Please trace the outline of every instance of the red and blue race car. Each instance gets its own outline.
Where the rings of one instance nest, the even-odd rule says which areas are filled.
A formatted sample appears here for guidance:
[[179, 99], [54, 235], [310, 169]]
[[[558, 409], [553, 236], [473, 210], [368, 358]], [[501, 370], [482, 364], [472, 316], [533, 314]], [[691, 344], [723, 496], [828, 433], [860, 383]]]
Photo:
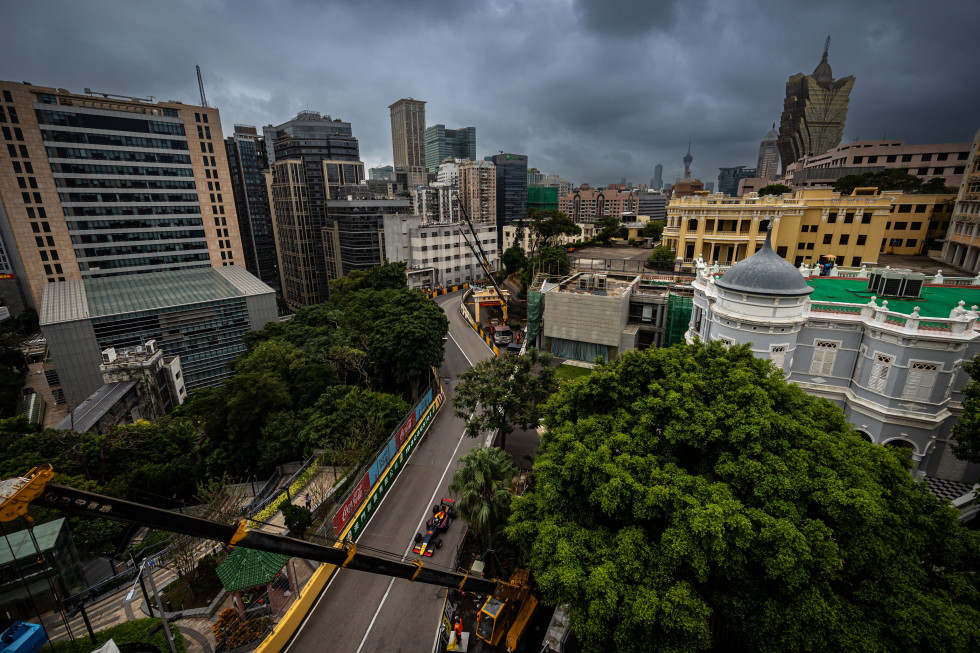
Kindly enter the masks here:
[[434, 549], [441, 548], [442, 540], [437, 535], [447, 530], [456, 514], [453, 499], [442, 498], [439, 505], [433, 507], [433, 517], [426, 522], [427, 531], [424, 535], [417, 533], [415, 537], [415, 544], [413, 551], [419, 555], [431, 557]]

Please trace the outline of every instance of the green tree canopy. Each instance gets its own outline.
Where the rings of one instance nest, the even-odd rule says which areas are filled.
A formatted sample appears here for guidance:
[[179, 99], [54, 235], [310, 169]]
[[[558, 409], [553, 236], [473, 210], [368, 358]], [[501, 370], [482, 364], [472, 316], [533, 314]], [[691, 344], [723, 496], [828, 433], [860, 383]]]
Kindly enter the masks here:
[[549, 354], [539, 352], [533, 348], [525, 355], [506, 354], [481, 361], [460, 375], [460, 381], [454, 393], [453, 402], [456, 416], [466, 421], [466, 435], [476, 438], [486, 431], [499, 430], [501, 447], [506, 449], [506, 437], [518, 426], [525, 430], [538, 425], [542, 405], [557, 388], [555, 369], [551, 364], [552, 358]]
[[953, 428], [952, 433], [955, 442], [952, 446], [953, 453], [959, 458], [974, 463], [980, 463], [980, 384], [978, 380], [980, 376], [980, 354], [963, 364], [963, 368], [972, 379], [963, 390], [965, 397], [962, 404], [963, 413]]
[[609, 243], [610, 240], [615, 237], [622, 237], [625, 230], [622, 226], [620, 219], [614, 216], [605, 216], [596, 221], [596, 226], [597, 232], [594, 238], [596, 242], [604, 245]]
[[642, 231], [643, 237], [650, 238], [655, 242], [660, 240], [664, 229], [666, 225], [666, 220], [651, 220], [646, 223]]
[[565, 213], [552, 209], [544, 210], [533, 208], [527, 210], [532, 243], [530, 253], [533, 257], [539, 247], [543, 248], [556, 245], [559, 236], [575, 236], [581, 234], [581, 228], [572, 221]]
[[726, 349], [718, 342], [625, 353], [578, 382], [563, 387], [546, 408], [546, 433], [534, 465], [535, 487], [515, 500], [507, 537], [522, 547], [546, 603], [568, 605], [571, 626], [588, 651], [685, 651], [708, 650], [783, 651], [971, 651], [980, 646], [980, 534], [959, 525], [957, 512], [910, 476], [905, 461], [889, 447], [874, 445], [857, 436], [840, 409], [787, 383], [768, 361], [755, 359], [747, 346]]
[[777, 195], [777, 196], [793, 192], [791, 187], [785, 184], [779, 183], [767, 185], [759, 189], [758, 194], [761, 198], [768, 195]]
[[561, 276], [568, 274], [570, 267], [570, 260], [567, 249], [563, 247], [543, 247], [538, 255], [529, 259], [521, 274], [521, 284], [525, 289], [529, 286], [536, 272], [544, 272], [552, 275]]
[[503, 254], [501, 259], [507, 274], [510, 275], [524, 268], [527, 262], [527, 258], [523, 250], [520, 246], [515, 244], [507, 249]]
[[482, 548], [494, 546], [499, 539], [510, 514], [512, 482], [518, 471], [509, 453], [499, 448], [475, 448], [460, 457], [458, 467], [449, 486], [449, 490], [459, 496], [455, 508], [476, 536]]
[[664, 245], [659, 245], [653, 249], [647, 260], [653, 262], [675, 261], [675, 251], [668, 246]]

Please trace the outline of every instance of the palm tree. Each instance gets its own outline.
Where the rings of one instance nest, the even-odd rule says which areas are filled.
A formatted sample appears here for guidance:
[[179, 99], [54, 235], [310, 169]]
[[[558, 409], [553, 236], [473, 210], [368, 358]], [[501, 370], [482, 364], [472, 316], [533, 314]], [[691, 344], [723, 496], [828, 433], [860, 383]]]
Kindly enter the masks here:
[[511, 489], [517, 470], [510, 455], [500, 448], [493, 447], [474, 449], [460, 458], [461, 465], [455, 473], [449, 489], [459, 497], [456, 503], [456, 509], [474, 532], [483, 547], [491, 546], [495, 535], [506, 522], [509, 516], [512, 496]]

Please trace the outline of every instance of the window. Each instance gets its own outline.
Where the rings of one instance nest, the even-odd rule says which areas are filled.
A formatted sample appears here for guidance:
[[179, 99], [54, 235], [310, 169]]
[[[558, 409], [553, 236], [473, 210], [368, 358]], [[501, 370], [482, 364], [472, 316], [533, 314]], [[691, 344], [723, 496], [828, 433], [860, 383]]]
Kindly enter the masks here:
[[842, 234], [840, 237], [840, 245], [847, 245], [849, 241], [849, 234]]
[[887, 163], [893, 163], [897, 161], [897, 155], [887, 155], [886, 160]]
[[829, 213], [828, 217], [827, 222], [831, 224], [836, 223], [837, 218], [837, 214], [838, 213], [834, 212], [833, 213]]
[[908, 226], [908, 222], [896, 222], [895, 225], [895, 229], [898, 230], [906, 230]]
[[814, 243], [810, 242], [812, 243], [807, 243], [806, 249], [809, 250], [813, 250], [814, 248]]
[[823, 244], [831, 244], [832, 242], [832, 234], [825, 234], [823, 238]]
[[921, 229], [922, 223], [923, 222], [912, 222], [910, 228], [913, 231]]
[[889, 373], [893, 360], [892, 356], [876, 353], [873, 360], [873, 365], [869, 381], [869, 388], [873, 391], [883, 393], [885, 389]]
[[939, 365], [935, 363], [930, 363], [914, 361], [910, 363], [909, 370], [903, 395], [903, 399], [907, 399], [928, 402], [931, 396], [939, 371]]
[[854, 165], [855, 164], [859, 164], [863, 163], [865, 157], [861, 156], [855, 156], [853, 160]]
[[868, 156], [867, 164], [868, 163], [870, 164], [877, 163], [878, 159], [878, 156], [874, 155], [870, 155], [872, 156]]
[[932, 160], [932, 154], [922, 154], [921, 157], [921, 161], [924, 162], [928, 162]]
[[917, 173], [915, 174], [922, 175], [928, 175], [928, 168], [926, 167], [921, 167], [917, 169]]
[[938, 161], [944, 161], [948, 160], [948, 153], [938, 153], [936, 157], [937, 162]]
[[777, 254], [784, 259], [787, 253], [787, 247], [785, 246], [778, 246], [777, 249]]
[[833, 368], [839, 346], [839, 342], [827, 341], [815, 341], [814, 346], [813, 357], [809, 374], [817, 376], [832, 376]]
[[902, 204], [904, 205], [899, 205], [898, 209], [898, 213], [910, 213], [912, 210], [912, 205], [906, 205]]
[[786, 349], [786, 345], [770, 345], [770, 359], [777, 368], [782, 368], [784, 364]]
[[928, 207], [925, 204], [915, 205], [915, 213], [925, 213]]
[[3, 90], [2, 92], [4, 100], [7, 102], [13, 102], [12, 97], [10, 91], [6, 90]]
[[845, 224], [849, 224], [853, 223], [855, 214], [852, 212], [848, 212], [845, 216], [845, 221], [844, 219]]
[[933, 170], [933, 175], [940, 175], [944, 174], [945, 167], [935, 167]]
[[867, 235], [862, 235], [858, 236], [856, 243], [858, 246], [862, 246], [866, 244], [867, 239]]
[[804, 249], [805, 249], [805, 243], [801, 242], [799, 242], [797, 248], [801, 250]]
[[960, 175], [964, 174], [965, 170], [965, 166], [955, 166], [954, 169], [954, 174], [959, 175]]
[[908, 163], [912, 161], [912, 155], [910, 154], [903, 154], [902, 157], [901, 161], [904, 163]]
[[858, 267], [860, 266], [862, 261], [862, 257], [860, 256], [854, 256], [852, 259], [852, 266], [854, 267]]
[[906, 239], [905, 244], [906, 247], [915, 247], [917, 243], [917, 239]]

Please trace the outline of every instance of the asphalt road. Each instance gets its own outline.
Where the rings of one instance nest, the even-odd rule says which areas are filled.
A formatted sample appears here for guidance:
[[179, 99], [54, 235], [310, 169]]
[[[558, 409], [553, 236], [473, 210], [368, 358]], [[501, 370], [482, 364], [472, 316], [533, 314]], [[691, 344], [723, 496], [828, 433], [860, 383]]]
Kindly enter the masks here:
[[[443, 603], [445, 589], [358, 571], [340, 570], [334, 576], [286, 650], [290, 653], [326, 650], [332, 653], [405, 652], [417, 653], [432, 650]], [[411, 551], [413, 537], [431, 515], [431, 508], [443, 496], [449, 496], [448, 487], [461, 455], [479, 445], [479, 440], [463, 437], [463, 421], [453, 416], [451, 405], [447, 400], [425, 438], [417, 447], [358, 540], [358, 547], [379, 549], [412, 559], [417, 557]], [[474, 363], [493, 356], [487, 346], [459, 315], [460, 293], [437, 298], [450, 319], [450, 335], [440, 373], [448, 400], [452, 395], [456, 376]], [[428, 567], [448, 565], [466, 527], [460, 519], [442, 536], [444, 546], [424, 562]]]

